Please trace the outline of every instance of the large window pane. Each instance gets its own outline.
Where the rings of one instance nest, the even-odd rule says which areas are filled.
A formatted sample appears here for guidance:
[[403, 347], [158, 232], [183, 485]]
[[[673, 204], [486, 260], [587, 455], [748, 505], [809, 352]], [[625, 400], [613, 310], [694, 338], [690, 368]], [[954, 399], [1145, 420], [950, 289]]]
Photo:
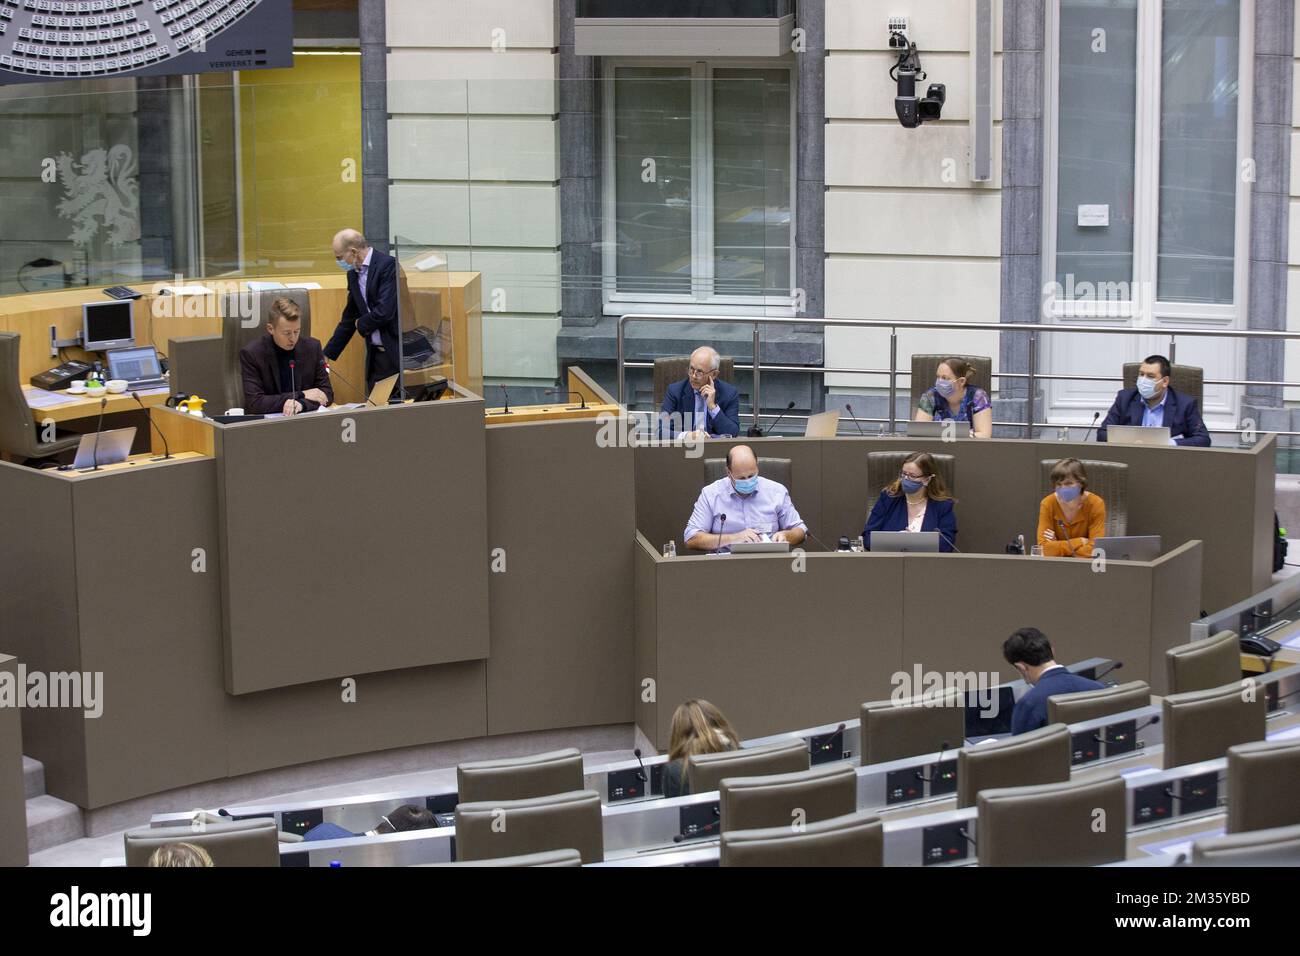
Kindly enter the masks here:
[[692, 273], [692, 87], [690, 70], [673, 68], [619, 68], [615, 75], [615, 191], [617, 286], [619, 292], [673, 294], [690, 294]]
[[1160, 177], [1160, 218], [1158, 251], [1157, 298], [1167, 301], [1232, 304], [1235, 236], [1238, 76], [1240, 11], [1238, 0], [1164, 0], [1162, 46]]
[[715, 293], [719, 295], [788, 295], [790, 291], [791, 193], [790, 146], [790, 74], [789, 70], [717, 69], [714, 73], [713, 96], [714, 128], [713, 150]]
[[[1060, 0], [1057, 247], [1057, 281], [1065, 288], [1066, 298], [1093, 298], [1086, 290], [1095, 289], [1099, 298], [1127, 298], [1133, 274], [1135, 133], [1137, 54], [1137, 0]], [[1109, 225], [1080, 225], [1080, 206], [1103, 207]]]

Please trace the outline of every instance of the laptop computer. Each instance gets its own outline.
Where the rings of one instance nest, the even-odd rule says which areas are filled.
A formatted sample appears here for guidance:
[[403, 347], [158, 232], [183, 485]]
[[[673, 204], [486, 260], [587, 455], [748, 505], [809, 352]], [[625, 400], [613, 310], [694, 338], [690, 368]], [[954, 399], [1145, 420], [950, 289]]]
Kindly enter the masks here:
[[1146, 445], [1169, 446], [1171, 435], [1170, 428], [1162, 426], [1143, 426], [1121, 425], [1116, 424], [1108, 427], [1108, 442], [1113, 444], [1130, 445]]
[[933, 438], [943, 438], [948, 435], [954, 438], [964, 438], [969, 437], [970, 427], [969, 423], [951, 420], [926, 422], [910, 421], [906, 423], [906, 437]]
[[836, 436], [840, 414], [840, 410], [836, 409], [810, 416], [806, 423], [805, 438], [832, 438]]
[[[123, 428], [93, 433], [82, 435], [73, 464], [75, 470], [89, 470], [94, 468], [97, 460], [99, 467], [124, 462], [129, 456], [137, 428], [133, 426]], [[98, 436], [98, 449], [96, 453], [96, 440]]]
[[738, 542], [730, 545], [731, 554], [776, 553], [785, 553], [791, 549], [788, 541], [759, 541], [755, 542]]
[[376, 382], [368, 398], [368, 403], [378, 406], [387, 405], [398, 380], [399, 375], [392, 375]]
[[1101, 549], [1109, 560], [1153, 561], [1161, 554], [1162, 542], [1160, 535], [1149, 535], [1147, 536], [1126, 536], [1104, 537], [1095, 539], [1094, 550]]
[[911, 552], [938, 553], [940, 549], [940, 535], [939, 531], [921, 532], [900, 532], [871, 531], [870, 549], [874, 552]]
[[155, 346], [143, 346], [115, 349], [107, 352], [109, 378], [127, 381], [130, 391], [156, 388], [166, 386], [167, 380], [163, 377], [160, 363]]

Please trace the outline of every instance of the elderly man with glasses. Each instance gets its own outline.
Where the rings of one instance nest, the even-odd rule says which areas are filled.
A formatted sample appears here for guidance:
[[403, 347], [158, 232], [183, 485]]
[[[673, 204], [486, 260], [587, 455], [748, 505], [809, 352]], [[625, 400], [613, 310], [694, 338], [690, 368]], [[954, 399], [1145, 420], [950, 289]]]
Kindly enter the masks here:
[[739, 397], [736, 387], [717, 379], [720, 362], [719, 354], [711, 347], [703, 346], [691, 353], [687, 378], [668, 387], [659, 416], [659, 437], [664, 438], [683, 436], [692, 439], [711, 437], [736, 437], [739, 433]]

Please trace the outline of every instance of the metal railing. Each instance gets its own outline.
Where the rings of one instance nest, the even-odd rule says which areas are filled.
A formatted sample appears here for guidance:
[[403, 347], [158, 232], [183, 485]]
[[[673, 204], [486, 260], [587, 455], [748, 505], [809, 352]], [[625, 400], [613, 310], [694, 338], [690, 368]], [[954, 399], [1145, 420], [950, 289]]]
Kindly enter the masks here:
[[[1061, 427], [1059, 423], [1035, 422], [1036, 386], [1039, 381], [1123, 381], [1118, 377], [1042, 373], [1036, 368], [1039, 333], [1119, 335], [1169, 338], [1168, 360], [1175, 363], [1178, 337], [1275, 340], [1300, 340], [1300, 332], [1159, 327], [1132, 328], [1104, 326], [1001, 323], [977, 323], [925, 320], [900, 322], [896, 320], [716, 315], [685, 315], [666, 313], [630, 313], [620, 316], [617, 323], [617, 400], [626, 407], [625, 368], [653, 368], [653, 362], [627, 360], [625, 330], [628, 322], [686, 323], [720, 323], [752, 326], [753, 364], [734, 364], [735, 370], [752, 372], [753, 422], [757, 427], [761, 410], [761, 371], [889, 376], [889, 418], [885, 419], [851, 417], [853, 421], [887, 423], [891, 434], [896, 432], [898, 376], [912, 374], [898, 369], [898, 330], [935, 329], [966, 332], [979, 331], [1028, 335], [1027, 371], [992, 373], [996, 379], [1026, 379], [1027, 385], [1025, 422], [994, 422], [998, 426], [1023, 427], [1030, 438], [1039, 427]], [[890, 330], [890, 363], [888, 369], [861, 369], [814, 366], [764, 365], [761, 361], [761, 330], [765, 325], [815, 325], [825, 328], [861, 328]], [[1273, 381], [1242, 379], [1205, 379], [1203, 385], [1274, 387], [1300, 387], [1300, 381]], [[1300, 432], [1269, 430], [1270, 435], [1295, 436]], [[1218, 433], [1237, 433], [1235, 429], [1206, 429]], [[789, 416], [795, 421], [805, 416]]]

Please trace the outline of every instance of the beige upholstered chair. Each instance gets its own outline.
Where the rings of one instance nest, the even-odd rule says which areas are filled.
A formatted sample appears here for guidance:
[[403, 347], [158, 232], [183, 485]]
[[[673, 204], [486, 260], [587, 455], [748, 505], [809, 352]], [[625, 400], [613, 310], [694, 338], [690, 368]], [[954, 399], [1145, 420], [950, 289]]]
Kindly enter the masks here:
[[810, 757], [806, 741], [800, 739], [787, 742], [708, 754], [698, 754], [688, 757], [686, 770], [692, 792], [697, 794], [718, 789], [723, 778], [792, 773], [809, 769]]
[[19, 371], [20, 333], [0, 331], [0, 450], [19, 458], [34, 459], [50, 458], [76, 448], [81, 438], [80, 434], [56, 430], [53, 442], [41, 443], [35, 419], [23, 393]]
[[[873, 504], [882, 490], [896, 479], [900, 473], [904, 459], [911, 455], [912, 451], [888, 451], [886, 452], [870, 452], [867, 456], [867, 493], [866, 498], [868, 509]], [[948, 454], [932, 454], [938, 472], [950, 493], [955, 495], [955, 456]]]
[[276, 867], [280, 866], [278, 834], [274, 817], [206, 825], [200, 832], [184, 827], [148, 827], [127, 831], [124, 835], [126, 866], [131, 867], [146, 867], [151, 854], [161, 846], [176, 843], [189, 843], [200, 847], [208, 853], [217, 867]]
[[1255, 830], [1196, 841], [1192, 847], [1192, 864], [1200, 866], [1300, 866], [1300, 825], [1262, 830]]
[[1231, 746], [1227, 751], [1229, 801], [1227, 827], [1227, 833], [1300, 825], [1300, 737], [1275, 741], [1262, 741]]
[[992, 395], [992, 358], [987, 356], [940, 354], [913, 354], [911, 358], [911, 401], [908, 419], [913, 417], [921, 397], [923, 393], [934, 385], [938, 365], [950, 358], [964, 360], [973, 367], [974, 372], [969, 383], [971, 387], [979, 388]]
[[[221, 299], [221, 344], [223, 380], [225, 392], [221, 399], [225, 402], [217, 411], [232, 407], [243, 407], [244, 400], [240, 352], [248, 344], [264, 334], [271, 304], [278, 298], [288, 298], [298, 305], [301, 312], [301, 337], [312, 336], [310, 298], [308, 290], [283, 289], [251, 293], [230, 293]], [[251, 302], [252, 315], [241, 315], [242, 307]]]
[[595, 791], [581, 790], [524, 800], [490, 801], [458, 804], [455, 813], [457, 860], [482, 860], [504, 857], [512, 857], [564, 849], [577, 849], [584, 864], [603, 860], [603, 832], [600, 796]]
[[1262, 686], [1249, 695], [1240, 681], [1217, 688], [1169, 695], [1163, 698], [1164, 767], [1168, 769], [1223, 757], [1230, 746], [1264, 740], [1267, 704], [1265, 692]]
[[489, 801], [520, 800], [582, 790], [584, 781], [582, 756], [578, 749], [567, 749], [515, 758], [462, 763], [457, 768], [457, 797], [459, 804]]
[[1071, 769], [1071, 736], [1064, 724], [1052, 724], [1033, 731], [994, 742], [964, 747], [958, 752], [958, 807], [975, 807], [978, 794], [985, 789], [1028, 786], [1069, 781]]
[[1047, 717], [1049, 724], [1061, 723], [1072, 724], [1088, 721], [1148, 706], [1150, 702], [1150, 689], [1148, 683], [1139, 680], [1098, 690], [1091, 690], [1050, 696], [1047, 700]]
[[720, 822], [723, 830], [748, 830], [790, 825], [798, 819], [810, 823], [853, 813], [856, 808], [857, 775], [852, 765], [840, 762], [793, 773], [748, 777], [727, 777], [720, 782]]
[[[1170, 386], [1175, 392], [1195, 399], [1199, 404], [1203, 404], [1203, 392], [1204, 370], [1200, 367], [1187, 365], [1171, 364]], [[1123, 365], [1123, 388], [1135, 388], [1141, 363], [1134, 362]]]
[[724, 832], [721, 837], [720, 862], [723, 867], [751, 866], [758, 867], [875, 867], [883, 865], [883, 825], [878, 817], [866, 812], [855, 813], [809, 824], [801, 832], [788, 825], [762, 829]]
[[[790, 458], [771, 458], [761, 457], [757, 459], [760, 476], [779, 483], [789, 490], [791, 486], [792, 476], [792, 463]], [[705, 482], [710, 483], [726, 476], [726, 458], [710, 458], [703, 460]]]
[[[977, 837], [979, 862], [983, 866], [1091, 866], [1124, 860], [1126, 853], [1126, 789], [1122, 776], [1112, 775], [1100, 779], [982, 790], [978, 795]], [[1105, 826], [1097, 827], [1099, 809], [1104, 812]]]
[[[1085, 459], [1080, 459], [1089, 478], [1087, 490], [1100, 496], [1106, 504], [1105, 536], [1110, 537], [1127, 535], [1127, 487], [1128, 465], [1124, 463]], [[1049, 459], [1040, 461], [1041, 477], [1041, 498], [1055, 491], [1049, 475], [1059, 459]]]
[[582, 856], [576, 849], [561, 849], [517, 856], [427, 864], [415, 864], [422, 867], [578, 867], [582, 865]]
[[1240, 679], [1242, 675], [1239, 638], [1234, 631], [1222, 631], [1214, 635], [1169, 649], [1166, 653], [1167, 684], [1169, 693], [1182, 693], [1219, 687]]
[[918, 696], [901, 701], [885, 700], [862, 703], [860, 710], [860, 760], [862, 765], [882, 763], [962, 746], [965, 738], [965, 699], [960, 690], [952, 687], [940, 698]]
[[[689, 356], [669, 356], [654, 359], [653, 380], [653, 404], [656, 411], [661, 408], [667, 388], [674, 383], [687, 378], [689, 363]], [[720, 361], [718, 379], [734, 385], [734, 359], [730, 357], [720, 356]]]

